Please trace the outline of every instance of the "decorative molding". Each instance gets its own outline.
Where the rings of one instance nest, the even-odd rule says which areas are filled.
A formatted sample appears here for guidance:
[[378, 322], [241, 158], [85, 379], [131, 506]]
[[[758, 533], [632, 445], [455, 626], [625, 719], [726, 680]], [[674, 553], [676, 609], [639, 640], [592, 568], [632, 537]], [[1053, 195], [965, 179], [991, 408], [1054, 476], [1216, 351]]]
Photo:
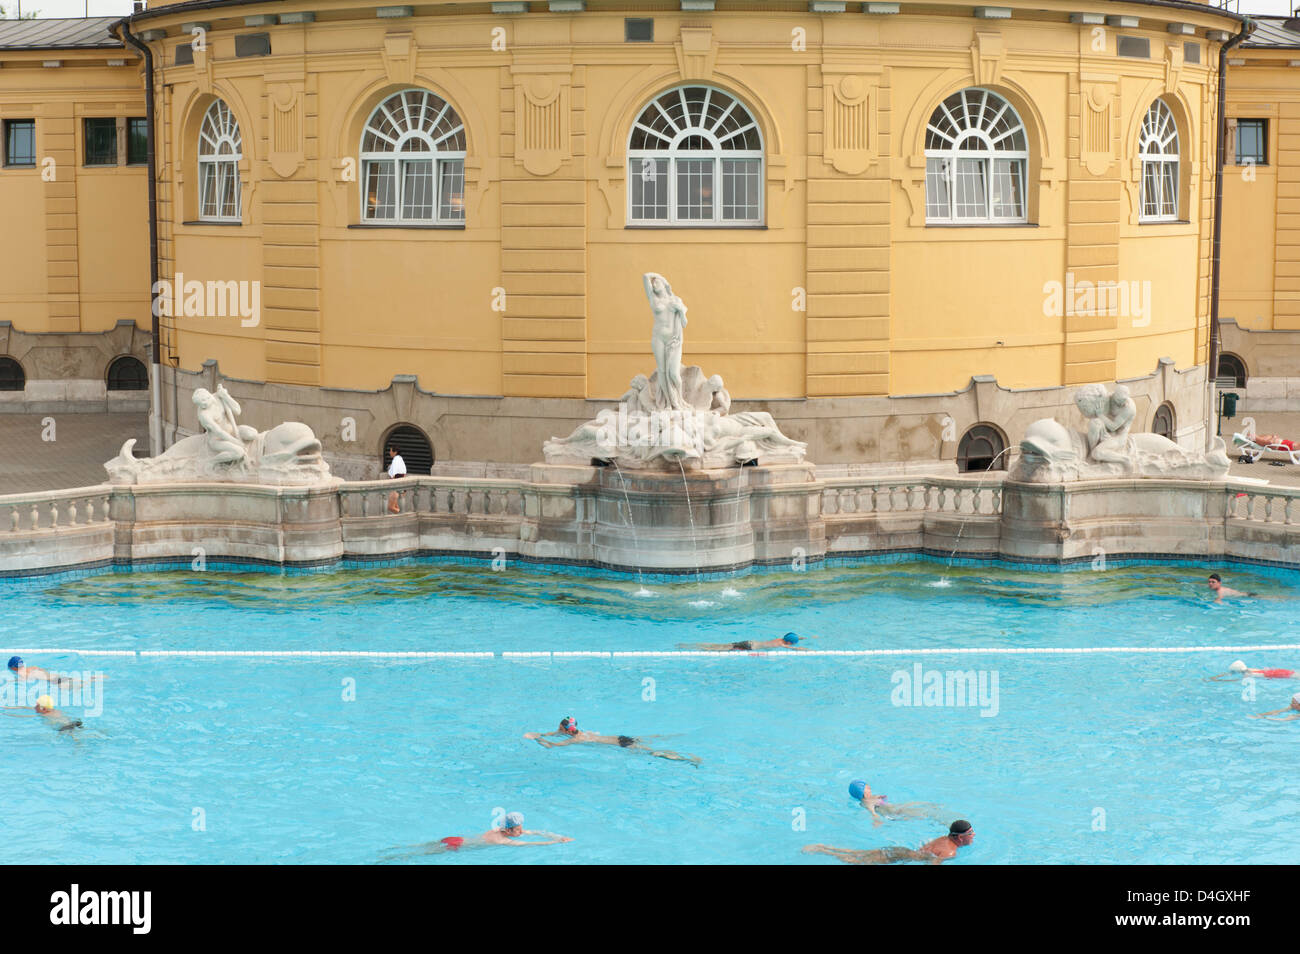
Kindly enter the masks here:
[[396, 84], [413, 84], [418, 50], [412, 32], [403, 32], [391, 32], [385, 35], [381, 52], [386, 71], [390, 81]]
[[1100, 177], [1106, 173], [1114, 160], [1114, 125], [1116, 121], [1117, 89], [1114, 84], [1092, 84], [1083, 86], [1080, 92], [1081, 159], [1084, 166], [1091, 175]]
[[825, 82], [823, 104], [823, 160], [839, 172], [851, 175], [861, 175], [878, 159], [878, 129], [877, 112], [879, 89], [862, 75], [854, 74], [835, 75], [823, 68], [822, 74]]
[[680, 39], [674, 43], [674, 47], [680, 73], [684, 80], [708, 80], [713, 77], [719, 45], [712, 37], [712, 28], [707, 26], [702, 27], [682, 26]]
[[269, 165], [273, 172], [281, 178], [290, 178], [304, 162], [303, 138], [303, 106], [301, 93], [288, 83], [280, 83], [267, 88], [268, 110], [270, 121]]
[[532, 175], [543, 176], [550, 175], [572, 158], [570, 130], [570, 102], [571, 72], [567, 68], [563, 71], [545, 72], [528, 72], [515, 75], [515, 160]]
[[971, 48], [973, 73], [977, 85], [994, 85], [999, 82], [1006, 57], [1006, 51], [1002, 35], [997, 32], [976, 32]]

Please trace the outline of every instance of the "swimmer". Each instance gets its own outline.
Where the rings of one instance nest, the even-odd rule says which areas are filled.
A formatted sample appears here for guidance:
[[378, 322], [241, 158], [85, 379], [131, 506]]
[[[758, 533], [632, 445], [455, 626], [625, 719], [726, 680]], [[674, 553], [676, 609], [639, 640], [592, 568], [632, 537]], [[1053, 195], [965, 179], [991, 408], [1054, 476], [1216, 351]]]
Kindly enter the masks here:
[[1226, 586], [1222, 584], [1221, 577], [1219, 573], [1211, 573], [1207, 580], [1207, 584], [1211, 590], [1215, 595], [1215, 602], [1221, 602], [1224, 596], [1233, 597], [1254, 597], [1258, 594], [1240, 591]]
[[1238, 660], [1230, 665], [1228, 672], [1211, 677], [1207, 677], [1207, 681], [1232, 681], [1249, 676], [1277, 679], [1288, 678], [1293, 678], [1297, 675], [1293, 670], [1277, 668], [1260, 669], [1248, 667], [1244, 661]]
[[[37, 699], [33, 709], [36, 715], [41, 716], [59, 732], [64, 732], [84, 727], [81, 719], [72, 719], [62, 712], [54, 707], [54, 700], [48, 695], [42, 695]], [[5, 709], [26, 711], [27, 707], [23, 706], [4, 706]]]
[[73, 688], [77, 680], [72, 677], [49, 671], [41, 667], [27, 665], [21, 656], [12, 656], [8, 662], [8, 667], [18, 681], [43, 680], [59, 688]]
[[[420, 846], [418, 850], [392, 857], [388, 860], [472, 849], [501, 846], [518, 847], [551, 845], [573, 841], [571, 837], [543, 831], [527, 830], [523, 828], [524, 820], [521, 812], [506, 813], [501, 827], [492, 829], [480, 835], [471, 837], [451, 836]], [[523, 836], [541, 836], [550, 840], [520, 840]]]
[[731, 643], [697, 644], [690, 645], [680, 644], [682, 648], [692, 649], [698, 651], [723, 652], [742, 652], [778, 649], [805, 651], [808, 647], [798, 645], [801, 640], [810, 637], [802, 637], [792, 632], [779, 638], [763, 641], [740, 641]]
[[807, 846], [802, 850], [806, 853], [823, 853], [849, 864], [888, 864], [914, 861], [937, 864], [955, 857], [959, 848], [969, 845], [973, 841], [974, 833], [971, 824], [963, 819], [951, 823], [948, 834], [935, 839], [918, 849], [895, 847], [867, 850], [844, 849], [818, 844]]
[[[624, 735], [611, 736], [580, 730], [577, 725], [575, 717], [569, 716], [562, 719], [557, 730], [547, 733], [526, 733], [523, 738], [535, 740], [541, 745], [548, 748], [565, 746], [578, 743], [587, 743], [612, 745], [627, 749], [644, 752], [652, 756], [669, 760], [689, 762], [697, 768], [702, 761], [697, 757], [684, 755], [666, 750], [657, 750], [643, 744], [641, 739]], [[563, 741], [548, 741], [551, 736], [563, 736]]]
[[[1251, 718], [1263, 718], [1272, 721], [1288, 721], [1300, 719], [1300, 693], [1296, 693], [1291, 698], [1290, 705], [1285, 708], [1255, 715]], [[1288, 715], [1283, 715], [1283, 713], [1291, 713]]]
[[886, 819], [909, 818], [935, 818], [941, 810], [939, 806], [928, 803], [918, 802], [901, 803], [896, 805], [886, 804], [886, 795], [876, 795], [865, 781], [855, 780], [849, 787], [850, 794], [865, 809], [872, 815], [874, 826], [882, 825]]

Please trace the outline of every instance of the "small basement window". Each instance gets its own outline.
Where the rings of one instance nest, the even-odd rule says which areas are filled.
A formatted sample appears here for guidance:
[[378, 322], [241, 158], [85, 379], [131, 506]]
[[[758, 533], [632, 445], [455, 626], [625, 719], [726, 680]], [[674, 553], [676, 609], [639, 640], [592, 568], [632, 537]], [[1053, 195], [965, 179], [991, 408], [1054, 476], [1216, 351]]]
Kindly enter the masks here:
[[654, 42], [654, 20], [649, 18], [625, 18], [625, 42]]
[[1150, 42], [1147, 38], [1122, 35], [1118, 37], [1117, 52], [1119, 56], [1150, 59]]
[[237, 57], [249, 57], [270, 55], [271, 51], [270, 33], [254, 33], [235, 36], [235, 53]]

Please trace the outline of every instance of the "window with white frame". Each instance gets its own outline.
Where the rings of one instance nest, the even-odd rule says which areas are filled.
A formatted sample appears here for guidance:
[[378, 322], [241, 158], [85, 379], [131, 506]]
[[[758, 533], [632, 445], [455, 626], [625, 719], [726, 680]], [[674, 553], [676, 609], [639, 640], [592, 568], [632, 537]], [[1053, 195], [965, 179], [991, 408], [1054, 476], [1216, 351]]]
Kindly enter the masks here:
[[363, 131], [360, 154], [362, 168], [361, 213], [363, 222], [379, 224], [458, 225], [465, 222], [464, 197], [465, 126], [457, 113], [443, 98], [423, 89], [407, 89], [384, 99], [372, 114]]
[[225, 102], [217, 99], [208, 109], [201, 124], [198, 147], [199, 181], [199, 217], [201, 221], [241, 222], [241, 189], [239, 164], [242, 159], [242, 139], [238, 123]]
[[937, 106], [927, 125], [925, 143], [926, 169], [926, 220], [928, 224], [991, 224], [1027, 222], [1026, 185], [1028, 158], [1028, 140], [1024, 125], [1010, 103], [993, 91], [973, 86], [954, 93]]
[[714, 87], [695, 85], [675, 88], [656, 97], [636, 118], [630, 135], [628, 153], [628, 219], [630, 224], [696, 226], [759, 225], [763, 220], [763, 147], [759, 127], [749, 112], [735, 97]]
[[1180, 163], [1177, 127], [1169, 107], [1161, 100], [1156, 99], [1144, 117], [1139, 143], [1139, 154], [1141, 158], [1141, 207], [1140, 222], [1165, 222], [1178, 220], [1179, 167]]

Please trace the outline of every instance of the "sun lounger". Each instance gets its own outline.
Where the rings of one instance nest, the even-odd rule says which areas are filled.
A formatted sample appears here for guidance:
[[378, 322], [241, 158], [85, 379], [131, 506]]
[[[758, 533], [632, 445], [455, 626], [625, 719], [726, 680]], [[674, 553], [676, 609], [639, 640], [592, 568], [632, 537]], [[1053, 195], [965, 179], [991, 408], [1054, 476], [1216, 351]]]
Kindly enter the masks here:
[[1234, 445], [1240, 448], [1242, 455], [1249, 458], [1252, 463], [1259, 461], [1264, 454], [1277, 454], [1284, 455], [1291, 464], [1300, 465], [1300, 450], [1294, 450], [1284, 444], [1261, 444], [1241, 433], [1234, 433], [1233, 438]]

